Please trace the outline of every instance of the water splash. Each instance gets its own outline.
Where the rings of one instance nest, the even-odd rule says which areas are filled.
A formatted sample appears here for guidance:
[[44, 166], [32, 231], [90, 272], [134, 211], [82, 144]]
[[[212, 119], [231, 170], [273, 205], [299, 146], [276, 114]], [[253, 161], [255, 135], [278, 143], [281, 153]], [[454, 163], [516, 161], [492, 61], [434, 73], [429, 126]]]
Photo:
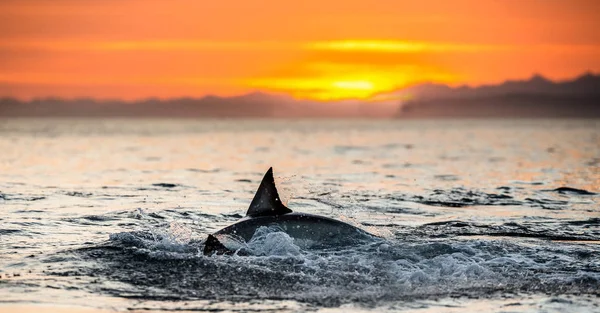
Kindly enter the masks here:
[[280, 228], [275, 226], [266, 227], [261, 225], [257, 230], [247, 245], [247, 247], [253, 255], [276, 256], [287, 256], [300, 255], [301, 251], [300, 247], [294, 244], [294, 239], [292, 238]]

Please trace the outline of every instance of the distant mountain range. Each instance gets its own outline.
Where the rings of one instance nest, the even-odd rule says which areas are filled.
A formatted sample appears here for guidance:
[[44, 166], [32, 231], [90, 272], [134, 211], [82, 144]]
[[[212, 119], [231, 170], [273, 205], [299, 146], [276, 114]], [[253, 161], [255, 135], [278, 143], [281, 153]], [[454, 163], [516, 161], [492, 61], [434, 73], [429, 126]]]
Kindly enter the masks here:
[[501, 84], [476, 87], [463, 86], [454, 88], [444, 85], [427, 83], [380, 95], [369, 101], [350, 100], [346, 101], [322, 102], [293, 99], [289, 96], [268, 94], [257, 92], [235, 97], [208, 96], [200, 98], [184, 98], [164, 100], [158, 99], [149, 99], [130, 102], [117, 100], [103, 101], [88, 99], [69, 100], [54, 98], [48, 98], [25, 101], [8, 98], [0, 99], [0, 117], [110, 117], [203, 118], [294, 118], [317, 117], [389, 117], [412, 118], [467, 117], [589, 117], [600, 118], [600, 76], [589, 73], [570, 81], [553, 82], [539, 75], [523, 81], [507, 81]]
[[75, 99], [70, 100], [55, 98], [36, 99], [28, 102], [23, 102], [9, 98], [0, 99], [0, 116], [19, 117], [169, 117], [173, 118], [194, 117], [261, 117], [270, 115], [275, 105], [276, 98], [263, 94], [249, 94], [241, 96], [224, 98], [213, 96], [207, 96], [199, 99], [191, 98], [182, 98], [166, 100], [150, 99], [128, 102], [117, 100]]
[[29, 101], [21, 101], [11, 98], [0, 99], [0, 117], [88, 117], [92, 118], [113, 117], [142, 118], [320, 118], [379, 117], [391, 117], [397, 109], [397, 102], [383, 113], [378, 107], [370, 106], [362, 101], [349, 101], [323, 102], [303, 100], [298, 100], [288, 96], [256, 92], [240, 96], [228, 97], [207, 96], [200, 98], [183, 98], [163, 100], [157, 99], [149, 99], [129, 102], [117, 100], [71, 99], [46, 98]]
[[412, 87], [401, 91], [405, 97], [410, 99], [402, 104], [396, 117], [407, 118], [454, 117], [585, 117], [600, 118], [600, 75], [588, 73], [572, 80], [560, 82], [553, 82], [539, 75], [534, 76], [528, 80], [520, 81], [507, 81], [501, 84], [476, 87], [463, 86], [454, 88], [445, 85], [433, 84], [425, 84]]

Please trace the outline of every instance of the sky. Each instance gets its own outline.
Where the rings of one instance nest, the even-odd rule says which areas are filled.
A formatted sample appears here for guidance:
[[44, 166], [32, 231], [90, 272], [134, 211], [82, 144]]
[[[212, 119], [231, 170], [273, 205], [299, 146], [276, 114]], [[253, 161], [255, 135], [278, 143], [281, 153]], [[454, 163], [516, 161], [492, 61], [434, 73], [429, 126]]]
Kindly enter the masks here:
[[193, 0], [1, 0], [0, 5], [0, 95], [28, 99], [42, 97], [121, 99], [196, 97], [207, 95], [231, 96], [256, 91], [288, 94], [296, 98], [315, 100], [364, 99], [423, 82], [476, 85], [498, 83], [508, 79], [525, 79], [537, 73], [555, 80], [570, 79], [587, 71], [600, 72], [600, 0], [425, 0], [413, 1], [391, 0], [223, 0], [215, 1]]

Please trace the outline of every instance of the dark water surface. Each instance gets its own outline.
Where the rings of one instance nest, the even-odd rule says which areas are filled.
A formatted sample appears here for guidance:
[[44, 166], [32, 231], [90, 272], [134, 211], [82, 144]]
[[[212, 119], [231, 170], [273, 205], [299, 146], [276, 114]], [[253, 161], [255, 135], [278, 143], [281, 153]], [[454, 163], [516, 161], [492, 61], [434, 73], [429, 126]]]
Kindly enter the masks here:
[[[436, 121], [308, 121], [231, 120], [227, 121], [127, 120], [0, 120], [0, 311], [33, 311], [43, 308], [61, 312], [77, 311], [176, 310], [205, 311], [295, 311], [316, 310], [340, 312], [370, 310], [430, 312], [529, 311], [600, 312], [600, 120]], [[302, 250], [290, 237], [276, 230], [263, 230], [249, 247], [253, 256], [202, 256], [205, 236], [242, 218], [265, 170], [273, 165], [282, 196], [293, 210], [323, 215], [351, 223], [384, 239], [356, 246], [321, 250]]]

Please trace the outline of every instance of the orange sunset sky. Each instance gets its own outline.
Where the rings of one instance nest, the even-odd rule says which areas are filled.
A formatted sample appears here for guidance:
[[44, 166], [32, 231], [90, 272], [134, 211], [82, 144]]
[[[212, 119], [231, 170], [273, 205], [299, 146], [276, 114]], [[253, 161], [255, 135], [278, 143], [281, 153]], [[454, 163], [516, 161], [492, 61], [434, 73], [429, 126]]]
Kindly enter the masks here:
[[357, 1], [353, 0], [221, 0], [217, 1], [89, 0], [1, 0], [0, 8], [0, 95], [26, 99], [51, 96], [70, 98], [78, 97], [136, 99], [152, 97], [168, 98], [186, 96], [198, 97], [210, 94], [229, 96], [258, 90], [287, 93], [297, 98], [320, 100], [362, 98], [425, 81], [475, 85], [527, 78], [536, 73], [558, 80], [571, 78], [586, 71], [600, 72], [600, 1], [564, 0], [422, 0], [418, 1], [386, 0]]

